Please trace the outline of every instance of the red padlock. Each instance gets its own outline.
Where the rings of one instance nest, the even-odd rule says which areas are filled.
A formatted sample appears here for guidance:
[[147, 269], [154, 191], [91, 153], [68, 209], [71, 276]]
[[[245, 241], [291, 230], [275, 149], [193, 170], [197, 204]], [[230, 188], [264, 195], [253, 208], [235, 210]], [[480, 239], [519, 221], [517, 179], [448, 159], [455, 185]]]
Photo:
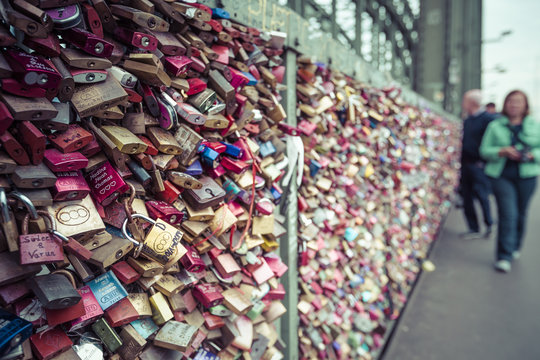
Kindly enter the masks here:
[[88, 164], [88, 159], [83, 155], [79, 152], [63, 153], [56, 149], [51, 148], [44, 151], [44, 161], [51, 171], [56, 172], [76, 171], [85, 168]]
[[62, 244], [60, 239], [56, 238], [52, 233], [52, 223], [49, 224], [49, 232], [43, 233], [28, 234], [28, 226], [30, 218], [29, 212], [25, 217], [22, 224], [22, 233], [19, 237], [20, 261], [21, 265], [36, 264], [43, 264], [63, 261], [64, 255]]
[[71, 124], [66, 131], [61, 133], [57, 132], [53, 134], [48, 137], [52, 145], [62, 152], [67, 153], [77, 151], [81, 149], [90, 143], [93, 139], [93, 135], [89, 132], [80, 126], [76, 124]]

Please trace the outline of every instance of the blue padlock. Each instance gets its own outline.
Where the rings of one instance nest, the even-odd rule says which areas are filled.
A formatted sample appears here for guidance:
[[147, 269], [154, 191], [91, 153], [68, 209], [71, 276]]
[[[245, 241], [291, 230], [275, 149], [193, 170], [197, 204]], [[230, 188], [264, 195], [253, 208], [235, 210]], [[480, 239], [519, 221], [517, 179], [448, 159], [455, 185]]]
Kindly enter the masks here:
[[213, 8], [212, 11], [212, 18], [217, 19], [215, 18], [222, 19], [230, 19], [230, 13], [227, 11], [221, 8]]
[[270, 141], [266, 141], [268, 142], [261, 143], [260, 146], [259, 155], [264, 158], [264, 157], [273, 155], [276, 151], [276, 149], [272, 142]]
[[359, 233], [358, 231], [350, 227], [345, 228], [345, 232], [344, 237], [346, 241], [351, 242], [355, 240], [358, 237]]
[[247, 72], [241, 72], [248, 78], [248, 82], [247, 85], [250, 86], [255, 86], [258, 82], [258, 81], [251, 73]]
[[211, 148], [205, 146], [205, 148], [204, 149], [200, 155], [201, 161], [203, 165], [211, 168], [215, 168], [218, 166], [218, 162], [216, 161], [219, 157], [219, 153]]
[[240, 148], [236, 146], [225, 142], [220, 142], [225, 145], [226, 145], [226, 149], [224, 153], [225, 154], [232, 157], [237, 158], [238, 158], [242, 157], [243, 153], [243, 150]]
[[310, 175], [312, 178], [315, 177], [315, 176], [322, 167], [322, 165], [317, 161], [311, 158], [309, 166], [310, 171]]
[[145, 339], [146, 339], [159, 330], [159, 328], [152, 319], [153, 318], [145, 318], [141, 319], [138, 319], [130, 323], [137, 332]]
[[200, 161], [199, 160], [196, 160], [186, 169], [185, 173], [192, 176], [198, 176], [203, 174], [203, 169]]
[[282, 194], [278, 189], [273, 186], [272, 187], [270, 190], [271, 193], [273, 198], [274, 198], [274, 203], [277, 204], [280, 202], [282, 195]]
[[194, 359], [192, 360], [219, 360], [220, 358], [216, 355], [208, 351], [203, 349], [199, 349]]
[[32, 330], [33, 326], [30, 322], [11, 313], [0, 309], [0, 356], [7, 353], [14, 348], [20, 345], [32, 335]]
[[90, 288], [102, 310], [106, 311], [105, 310], [127, 296], [128, 294], [116, 276], [112, 271], [108, 271], [91, 281], [87, 284]]

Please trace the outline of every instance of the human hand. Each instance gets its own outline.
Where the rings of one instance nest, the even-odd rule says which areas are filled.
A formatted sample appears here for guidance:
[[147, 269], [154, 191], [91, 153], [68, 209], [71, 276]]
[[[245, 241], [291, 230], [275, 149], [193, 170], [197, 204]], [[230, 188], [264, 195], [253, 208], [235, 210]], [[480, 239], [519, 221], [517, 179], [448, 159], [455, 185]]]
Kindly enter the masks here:
[[511, 160], [516, 161], [520, 161], [521, 159], [521, 153], [512, 146], [507, 146], [509, 147], [503, 147], [499, 152], [499, 156], [508, 158]]

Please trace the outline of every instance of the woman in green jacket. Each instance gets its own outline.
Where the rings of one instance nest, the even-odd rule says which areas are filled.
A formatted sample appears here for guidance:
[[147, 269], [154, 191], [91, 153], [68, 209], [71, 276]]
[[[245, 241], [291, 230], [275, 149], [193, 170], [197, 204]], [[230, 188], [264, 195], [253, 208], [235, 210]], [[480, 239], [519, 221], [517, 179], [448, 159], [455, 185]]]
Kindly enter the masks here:
[[480, 147], [480, 154], [486, 161], [485, 172], [491, 181], [498, 208], [498, 228], [495, 269], [504, 272], [509, 272], [511, 268], [511, 261], [519, 258], [523, 238], [525, 230], [527, 208], [536, 187], [537, 176], [540, 172], [540, 123], [530, 116], [527, 96], [521, 91], [517, 90], [509, 93], [505, 99], [501, 117], [492, 121], [487, 128]]

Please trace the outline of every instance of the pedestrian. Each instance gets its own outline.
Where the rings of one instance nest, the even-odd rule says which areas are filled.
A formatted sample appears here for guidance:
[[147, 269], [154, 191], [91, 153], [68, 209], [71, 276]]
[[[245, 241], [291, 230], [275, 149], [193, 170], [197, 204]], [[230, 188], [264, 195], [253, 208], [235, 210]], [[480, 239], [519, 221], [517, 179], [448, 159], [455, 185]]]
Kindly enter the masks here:
[[485, 107], [487, 112], [493, 114], [497, 114], [496, 107], [495, 103], [491, 102], [488, 102]]
[[494, 119], [496, 115], [488, 113], [482, 105], [482, 95], [480, 89], [468, 90], [464, 95], [462, 106], [466, 117], [463, 126], [463, 137], [462, 142], [461, 165], [460, 192], [463, 199], [463, 204], [464, 214], [468, 227], [468, 231], [462, 234], [462, 238], [469, 239], [482, 238], [475, 208], [474, 200], [477, 199], [481, 206], [486, 230], [483, 236], [487, 238], [491, 233], [491, 229], [493, 222], [490, 206], [489, 197], [491, 191], [490, 183], [484, 172], [485, 161], [480, 157], [479, 150], [480, 144], [485, 131], [489, 123]]
[[529, 115], [528, 99], [524, 92], [516, 90], [511, 92], [506, 96], [500, 118], [495, 119], [488, 127], [481, 144], [480, 151], [481, 156], [486, 160], [485, 173], [489, 177], [497, 203], [498, 213], [498, 225], [495, 270], [509, 272], [511, 268], [511, 261], [519, 258], [525, 231], [527, 209], [536, 186], [537, 176], [540, 172], [540, 123]]

